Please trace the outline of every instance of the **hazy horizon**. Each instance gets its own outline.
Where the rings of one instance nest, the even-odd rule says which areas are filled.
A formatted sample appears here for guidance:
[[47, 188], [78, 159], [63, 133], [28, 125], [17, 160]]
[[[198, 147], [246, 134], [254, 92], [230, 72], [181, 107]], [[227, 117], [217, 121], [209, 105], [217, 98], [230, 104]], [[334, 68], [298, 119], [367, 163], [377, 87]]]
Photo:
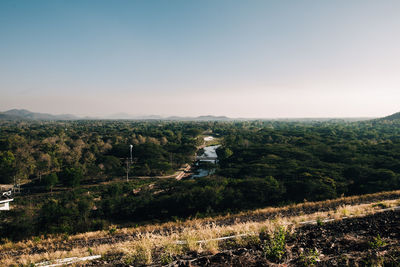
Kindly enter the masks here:
[[[276, 119], [280, 120], [291, 119], [369, 119], [380, 118], [378, 117], [367, 116], [345, 117], [300, 117], [240, 117], [233, 117], [227, 116], [223, 114], [203, 114], [191, 116], [175, 115], [146, 114], [138, 114], [122, 112], [103, 114], [87, 115], [89, 114], [75, 114], [70, 112], [62, 113], [41, 112], [37, 112], [33, 110], [28, 110], [24, 108], [13, 108], [8, 110], [0, 110], [0, 113], [5, 112], [12, 110], [25, 110], [33, 113], [37, 113], [55, 115], [59, 116], [60, 115], [72, 115], [78, 117], [78, 119], [82, 119], [86, 118], [93, 119], [111, 119], [121, 117], [118, 119], [124, 119], [125, 116], [128, 119], [128, 117], [138, 117], [136, 118], [144, 117], [142, 118], [149, 117], [159, 117], [163, 119], [166, 119], [170, 117], [192, 118], [203, 117], [226, 117], [230, 119], [270, 119], [274, 120]], [[389, 116], [393, 114], [387, 114], [381, 117]]]
[[102, 116], [120, 113], [135, 115], [183, 116], [192, 117], [204, 115], [225, 116], [233, 118], [331, 118], [382, 117], [400, 111], [400, 15], [400, 1], [348, 1], [344, 2], [288, 1], [150, 1], [19, 1], [5, 0], [0, 2], [0, 110], [25, 109], [35, 112], [84, 116]]

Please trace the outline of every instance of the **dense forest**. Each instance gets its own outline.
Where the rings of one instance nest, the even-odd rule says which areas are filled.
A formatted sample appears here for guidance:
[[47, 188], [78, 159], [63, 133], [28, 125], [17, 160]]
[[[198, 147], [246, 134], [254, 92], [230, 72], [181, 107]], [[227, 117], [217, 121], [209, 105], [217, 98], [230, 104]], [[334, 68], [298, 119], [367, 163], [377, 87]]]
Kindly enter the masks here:
[[74, 122], [30, 122], [10, 123], [2, 122], [0, 136], [0, 183], [13, 183], [15, 178], [22, 181], [40, 179], [44, 175], [56, 173], [65, 185], [72, 185], [86, 179], [105, 179], [124, 174], [124, 160], [129, 157], [129, 145], [133, 145], [133, 156], [138, 162], [132, 166], [131, 174], [149, 176], [170, 173], [178, 166], [192, 161], [199, 141], [195, 138], [204, 130], [193, 123], [164, 123], [156, 122], [152, 123], [138, 122], [133, 123], [105, 121], [78, 121]]
[[297, 202], [305, 199], [310, 200], [319, 200], [346, 195], [361, 194], [394, 189], [400, 187], [400, 129], [398, 123], [380, 123], [376, 121], [357, 123], [320, 123], [308, 125], [296, 123], [285, 123], [266, 124], [260, 129], [242, 129], [235, 132], [224, 132], [224, 145], [219, 149], [220, 163], [219, 175], [232, 178], [272, 177], [281, 183], [285, 190], [284, 199]]
[[[107, 228], [111, 225], [130, 225], [211, 215], [269, 206], [313, 200], [331, 199], [344, 195], [351, 195], [398, 189], [400, 185], [400, 122], [396, 120], [375, 120], [359, 122], [333, 121], [270, 121], [194, 122], [142, 121], [77, 121], [49, 122], [1, 121], [0, 144], [0, 183], [4, 184], [16, 181], [23, 184], [21, 194], [15, 196], [14, 207], [11, 211], [1, 213], [0, 233], [2, 237], [18, 240], [30, 236], [57, 233], [67, 234]], [[204, 134], [218, 137], [221, 146], [217, 150], [219, 160], [214, 175], [202, 178], [178, 180], [157, 177], [173, 173], [187, 163], [192, 164], [195, 159], [194, 154], [202, 146]], [[128, 165], [131, 178], [128, 182], [123, 179], [127, 170], [125, 164], [129, 156], [129, 145], [133, 145], [133, 164]]]

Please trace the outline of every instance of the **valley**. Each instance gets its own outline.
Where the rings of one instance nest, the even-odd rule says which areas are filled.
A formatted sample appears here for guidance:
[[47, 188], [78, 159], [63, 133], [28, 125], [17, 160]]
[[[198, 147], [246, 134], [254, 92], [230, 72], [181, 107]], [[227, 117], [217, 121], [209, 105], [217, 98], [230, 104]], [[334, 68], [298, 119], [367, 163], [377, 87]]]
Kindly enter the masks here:
[[[340, 247], [347, 258], [348, 266], [368, 260], [396, 262], [398, 237], [378, 231], [386, 220], [388, 229], [397, 231], [396, 217], [398, 213], [400, 180], [400, 134], [399, 121], [392, 116], [378, 120], [356, 121], [251, 121], [229, 122], [121, 121], [0, 121], [1, 181], [12, 188], [12, 180], [20, 184], [20, 191], [14, 193], [10, 211], [0, 212], [0, 261], [6, 266], [16, 262], [27, 265], [73, 257], [92, 257], [90, 265], [161, 265], [166, 264], [195, 265], [263, 265], [286, 264], [295, 266], [311, 256], [315, 264], [341, 265], [344, 259], [336, 257], [333, 248]], [[285, 243], [278, 254], [270, 256], [276, 232], [285, 237]], [[306, 236], [322, 230], [313, 243]], [[367, 245], [374, 241], [382, 243], [378, 250]], [[355, 245], [347, 246], [346, 238], [354, 239]], [[369, 223], [373, 224], [363, 233], [360, 229]], [[337, 232], [344, 226], [347, 232]], [[335, 235], [343, 235], [336, 241]], [[130, 144], [133, 149], [130, 159]]]

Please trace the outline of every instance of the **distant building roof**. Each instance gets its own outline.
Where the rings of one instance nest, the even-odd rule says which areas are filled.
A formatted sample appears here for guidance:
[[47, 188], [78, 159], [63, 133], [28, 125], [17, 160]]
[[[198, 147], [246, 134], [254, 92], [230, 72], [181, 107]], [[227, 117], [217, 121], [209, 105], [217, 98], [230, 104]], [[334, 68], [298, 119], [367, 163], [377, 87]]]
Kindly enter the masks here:
[[10, 202], [14, 200], [15, 199], [13, 199], [9, 198], [11, 199], [6, 199], [0, 200], [0, 204]]

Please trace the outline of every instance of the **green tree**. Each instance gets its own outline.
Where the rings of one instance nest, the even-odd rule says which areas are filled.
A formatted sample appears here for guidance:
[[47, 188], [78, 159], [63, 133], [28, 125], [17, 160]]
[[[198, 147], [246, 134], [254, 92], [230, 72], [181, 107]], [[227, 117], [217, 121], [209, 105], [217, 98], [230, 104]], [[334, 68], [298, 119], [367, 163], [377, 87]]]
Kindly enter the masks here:
[[229, 148], [222, 148], [222, 147], [219, 149], [217, 149], [217, 153], [219, 158], [221, 159], [225, 159], [228, 158], [233, 155], [233, 151]]
[[104, 170], [105, 173], [111, 175], [118, 175], [122, 173], [121, 162], [121, 160], [116, 157], [112, 156], [106, 156], [103, 158], [103, 162], [102, 162]]
[[41, 181], [42, 175], [43, 174], [50, 169], [51, 163], [51, 156], [46, 153], [40, 153], [37, 160], [36, 161], [36, 171], [39, 178], [39, 181]]
[[62, 183], [66, 186], [72, 187], [76, 187], [80, 185], [80, 182], [83, 178], [83, 170], [79, 167], [69, 167], [64, 170], [61, 175], [62, 179]]
[[57, 184], [59, 180], [57, 175], [56, 173], [52, 173], [43, 177], [43, 184], [45, 185], [46, 189], [51, 191], [52, 192], [53, 187]]
[[5, 152], [0, 152], [0, 183], [9, 184], [9, 183], [13, 183], [14, 176], [16, 172], [15, 171], [15, 158], [14, 154], [10, 151], [3, 151]]

